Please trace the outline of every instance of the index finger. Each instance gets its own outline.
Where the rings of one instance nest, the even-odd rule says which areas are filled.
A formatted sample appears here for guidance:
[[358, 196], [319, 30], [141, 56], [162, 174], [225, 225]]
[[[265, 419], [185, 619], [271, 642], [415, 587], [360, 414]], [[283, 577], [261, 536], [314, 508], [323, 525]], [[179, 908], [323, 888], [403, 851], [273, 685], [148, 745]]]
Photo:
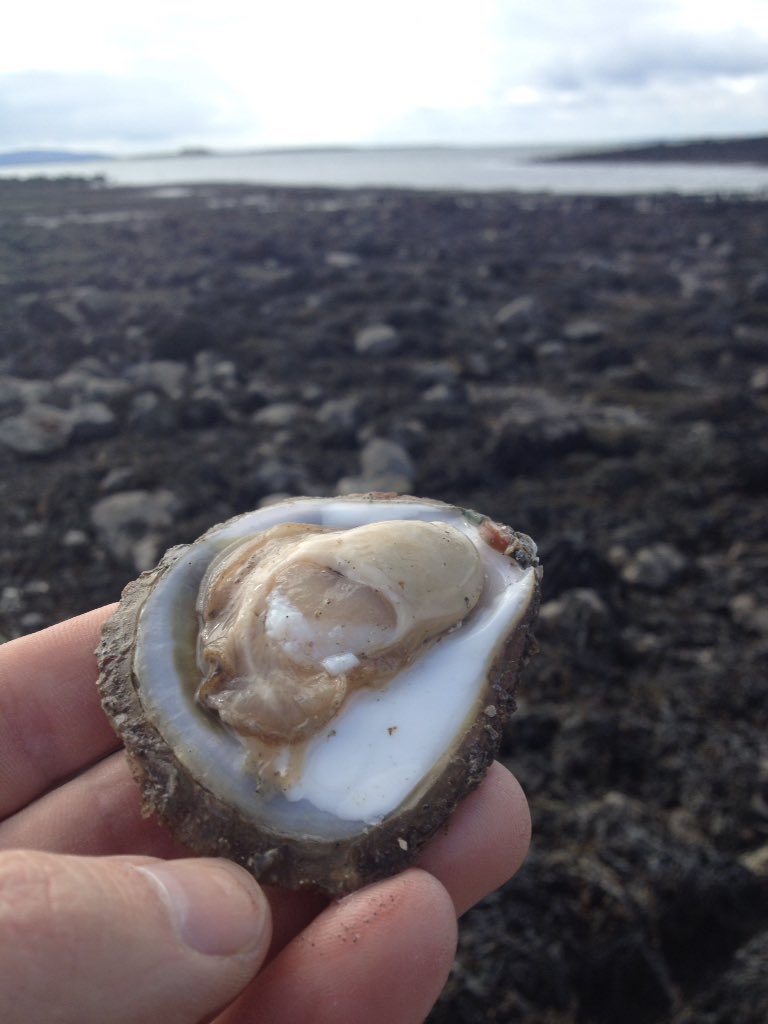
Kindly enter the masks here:
[[94, 652], [99, 640], [101, 627], [117, 606], [109, 605], [28, 636], [0, 645], [0, 817], [4, 817], [24, 806], [61, 780], [93, 763], [120, 744], [101, 708], [96, 682], [98, 671]]

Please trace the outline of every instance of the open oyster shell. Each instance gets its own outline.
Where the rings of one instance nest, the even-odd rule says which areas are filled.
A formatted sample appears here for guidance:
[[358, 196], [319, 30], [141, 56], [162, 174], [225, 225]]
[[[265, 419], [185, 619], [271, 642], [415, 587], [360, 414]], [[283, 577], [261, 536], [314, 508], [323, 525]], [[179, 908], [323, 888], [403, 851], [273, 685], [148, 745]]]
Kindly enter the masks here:
[[237, 517], [208, 531], [195, 543], [170, 549], [157, 567], [126, 587], [118, 610], [105, 626], [98, 652], [102, 704], [125, 745], [133, 771], [142, 788], [144, 812], [158, 814], [181, 842], [200, 854], [226, 856], [242, 864], [263, 882], [339, 895], [397, 871], [415, 860], [421, 847], [447, 819], [459, 800], [480, 782], [499, 746], [502, 724], [514, 708], [514, 687], [530, 648], [541, 573], [533, 541], [476, 513], [434, 501], [373, 493], [332, 499], [297, 498]]

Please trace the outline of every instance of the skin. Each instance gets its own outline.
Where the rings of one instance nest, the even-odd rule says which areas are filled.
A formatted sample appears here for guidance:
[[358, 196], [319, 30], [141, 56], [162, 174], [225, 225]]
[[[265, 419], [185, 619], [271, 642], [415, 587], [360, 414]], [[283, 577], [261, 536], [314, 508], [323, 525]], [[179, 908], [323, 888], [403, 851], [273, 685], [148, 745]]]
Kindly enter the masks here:
[[495, 763], [480, 787], [461, 804], [446, 830], [434, 839], [416, 867], [331, 904], [314, 896], [260, 887], [245, 871], [226, 861], [189, 857], [156, 822], [140, 816], [138, 791], [97, 698], [95, 649], [101, 625], [115, 608], [111, 605], [0, 647], [0, 1020], [8, 1024], [55, 1020], [59, 1024], [192, 1024], [216, 1020], [216, 1024], [353, 1024], [408, 1024], [424, 1020], [446, 981], [455, 952], [457, 916], [513, 875], [524, 861], [530, 838], [530, 817], [523, 792], [508, 771]]

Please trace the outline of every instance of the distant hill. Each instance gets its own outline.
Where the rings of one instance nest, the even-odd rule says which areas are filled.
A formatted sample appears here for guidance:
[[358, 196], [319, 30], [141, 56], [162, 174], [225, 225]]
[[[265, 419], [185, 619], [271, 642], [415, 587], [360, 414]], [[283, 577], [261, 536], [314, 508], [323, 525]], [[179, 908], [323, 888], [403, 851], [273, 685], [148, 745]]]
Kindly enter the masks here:
[[49, 150], [20, 150], [5, 152], [0, 152], [0, 166], [28, 165], [35, 164], [71, 163], [111, 159], [107, 155], [100, 153], [92, 153], [57, 150]]
[[588, 151], [581, 150], [547, 159], [546, 162], [572, 161], [641, 162], [741, 163], [768, 164], [768, 136], [725, 139], [705, 139], [686, 142], [666, 142]]

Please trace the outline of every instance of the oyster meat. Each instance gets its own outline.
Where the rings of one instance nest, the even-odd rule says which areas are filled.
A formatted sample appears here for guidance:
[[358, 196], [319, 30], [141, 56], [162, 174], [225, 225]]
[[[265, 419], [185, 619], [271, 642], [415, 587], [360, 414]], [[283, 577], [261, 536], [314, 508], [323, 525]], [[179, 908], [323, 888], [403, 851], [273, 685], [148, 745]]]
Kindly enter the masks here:
[[144, 812], [157, 814], [183, 843], [200, 854], [232, 857], [264, 882], [340, 895], [410, 864], [462, 797], [480, 782], [499, 745], [502, 724], [514, 708], [515, 681], [529, 651], [541, 573], [533, 540], [474, 512], [426, 499], [373, 494], [330, 498], [296, 498], [237, 517], [208, 531], [196, 543], [171, 549], [157, 567], [126, 587], [118, 610], [106, 625], [98, 652], [102, 703], [124, 744], [142, 790]]

